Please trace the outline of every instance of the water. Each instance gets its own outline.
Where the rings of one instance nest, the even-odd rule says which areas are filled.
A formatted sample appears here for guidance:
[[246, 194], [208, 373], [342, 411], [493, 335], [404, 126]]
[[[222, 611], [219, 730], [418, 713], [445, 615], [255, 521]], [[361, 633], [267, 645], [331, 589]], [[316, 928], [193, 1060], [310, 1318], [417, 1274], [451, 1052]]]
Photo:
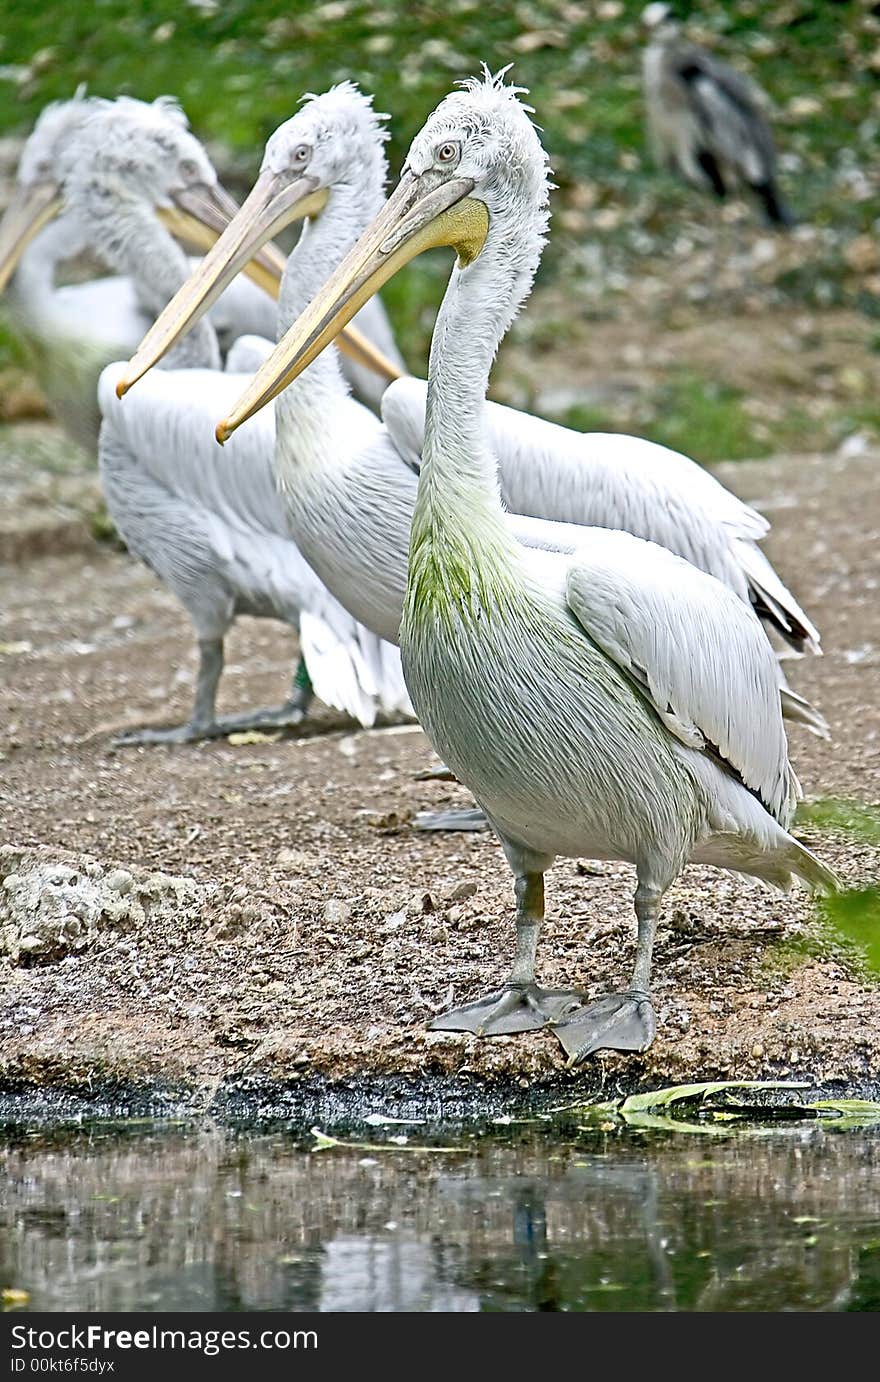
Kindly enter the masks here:
[[841, 1132], [809, 1123], [708, 1135], [614, 1129], [510, 1129], [505, 1136], [466, 1137], [463, 1153], [313, 1149], [309, 1135], [153, 1124], [96, 1124], [71, 1130], [0, 1129], [0, 1285], [27, 1290], [34, 1311], [144, 1310], [427, 1311], [855, 1311], [880, 1310], [880, 1129]]

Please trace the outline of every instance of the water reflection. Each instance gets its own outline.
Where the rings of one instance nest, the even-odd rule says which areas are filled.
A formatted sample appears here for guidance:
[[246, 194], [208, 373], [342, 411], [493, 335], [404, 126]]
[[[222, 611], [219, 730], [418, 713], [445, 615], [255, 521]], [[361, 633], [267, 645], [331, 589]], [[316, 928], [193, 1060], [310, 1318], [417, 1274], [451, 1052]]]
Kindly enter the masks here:
[[32, 1310], [191, 1310], [382, 1311], [877, 1310], [880, 1300], [880, 1132], [838, 1133], [808, 1125], [719, 1140], [680, 1135], [560, 1131], [556, 1138], [478, 1139], [461, 1155], [308, 1150], [289, 1134], [155, 1127], [99, 1127], [58, 1134], [7, 1128], [0, 1142], [0, 1284], [29, 1290]]

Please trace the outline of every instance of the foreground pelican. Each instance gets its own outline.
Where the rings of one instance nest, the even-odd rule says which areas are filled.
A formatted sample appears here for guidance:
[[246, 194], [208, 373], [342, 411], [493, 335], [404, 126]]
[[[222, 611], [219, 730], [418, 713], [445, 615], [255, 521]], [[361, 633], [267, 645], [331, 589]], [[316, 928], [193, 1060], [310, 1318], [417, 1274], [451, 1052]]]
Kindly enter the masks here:
[[[492, 359], [534, 279], [548, 225], [547, 159], [516, 89], [486, 74], [445, 99], [413, 142], [397, 190], [261, 370], [259, 392], [270, 395], [293, 382], [366, 297], [424, 248], [451, 244], [459, 254], [436, 322], [431, 348], [423, 457], [411, 537], [400, 647], [412, 703], [436, 749], [478, 800], [498, 834], [516, 880], [517, 944], [512, 972], [503, 988], [435, 1020], [434, 1027], [491, 1034], [533, 1029], [551, 1023], [573, 1063], [598, 1049], [645, 1050], [656, 1032], [650, 985], [653, 940], [662, 897], [689, 859], [743, 872], [785, 889], [796, 875], [816, 888], [834, 887], [834, 875], [787, 831], [799, 793], [782, 724], [775, 657], [752, 610], [721, 583], [660, 547], [619, 531], [561, 526], [538, 548], [518, 543], [503, 506], [484, 403]], [[544, 872], [559, 854], [628, 861], [636, 866], [637, 955], [629, 988], [589, 1004], [575, 991], [543, 991], [535, 982], [536, 949], [544, 910]]]
[[[103, 366], [134, 351], [168, 297], [155, 298], [140, 274], [120, 274], [59, 286], [56, 279], [63, 263], [85, 253], [95, 258], [98, 248], [90, 234], [90, 221], [69, 205], [65, 190], [70, 169], [77, 166], [83, 126], [106, 102], [80, 95], [71, 100], [53, 103], [42, 112], [22, 151], [13, 199], [0, 224], [0, 292], [8, 286], [13, 319], [33, 345], [34, 368], [55, 417], [73, 439], [91, 451], [96, 447], [100, 419], [96, 398], [97, 381]], [[255, 335], [274, 342], [277, 310], [275, 301], [283, 258], [266, 256], [261, 264], [249, 266], [258, 282], [238, 278], [212, 308], [211, 318], [223, 356], [241, 335]], [[184, 182], [174, 189], [179, 200], [162, 209], [169, 229], [202, 250], [211, 244], [236, 207], [214, 180], [214, 206], [204, 196], [188, 201]], [[185, 116], [172, 99], [161, 97], [152, 105], [121, 96], [114, 104], [126, 127], [175, 122], [186, 128]], [[354, 344], [342, 367], [361, 400], [376, 408], [388, 380], [358, 352]], [[380, 302], [371, 303], [356, 326], [401, 373], [404, 368]]]
[[[140, 397], [123, 410], [114, 395], [111, 365], [100, 381], [100, 401], [104, 416], [99, 443], [100, 472], [108, 510], [131, 551], [147, 563], [184, 604], [197, 630], [200, 658], [193, 712], [185, 725], [132, 731], [122, 741], [137, 744], [191, 741], [242, 729], [296, 726], [302, 721], [313, 689], [324, 700], [370, 725], [381, 708], [393, 712], [407, 707], [397, 651], [360, 626], [323, 587], [290, 538], [272, 470], [274, 435], [271, 416], [249, 432], [249, 466], [206, 466], [195, 439], [210, 436], [210, 419], [238, 393], [246, 379], [220, 372], [216, 332], [207, 318], [178, 353], [178, 364], [196, 368], [159, 371]], [[106, 263], [137, 280], [146, 296], [164, 303], [185, 280], [191, 266], [164, 223], [182, 200], [195, 210], [210, 202], [219, 216], [225, 203], [216, 197], [216, 175], [202, 148], [168, 107], [100, 102], [78, 133], [76, 158], [65, 174], [64, 193], [71, 212]], [[289, 700], [282, 707], [222, 720], [215, 716], [216, 691], [223, 664], [223, 637], [234, 618], [243, 613], [281, 619], [299, 629], [303, 656]]]
[[[658, 445], [629, 436], [577, 433], [498, 405], [484, 405], [492, 449], [499, 459], [502, 492], [509, 507], [520, 515], [624, 529], [665, 546], [722, 580], [799, 651], [818, 648], [819, 634], [756, 545], [770, 525], [695, 463]], [[324, 583], [359, 621], [386, 640], [397, 640], [406, 580], [406, 559], [424, 428], [425, 384], [405, 379], [390, 385], [382, 401], [383, 427], [346, 394], [335, 360], [328, 353], [277, 398], [277, 466], [295, 540]], [[308, 221], [300, 242], [290, 257], [279, 304], [279, 331], [283, 331], [305, 306], [314, 287], [341, 258], [378, 205], [384, 168], [381, 128], [369, 102], [349, 83], [310, 100], [269, 139], [260, 177], [235, 220], [156, 323], [116, 385], [124, 394], [201, 315], [242, 265], [299, 208], [317, 196], [327, 198], [319, 217]], [[262, 373], [231, 416], [226, 433], [278, 393]], [[783, 687], [785, 712], [820, 734], [828, 733], [823, 717], [794, 693]], [[529, 518], [517, 519], [517, 532], [526, 542], [542, 544], [546, 538]]]

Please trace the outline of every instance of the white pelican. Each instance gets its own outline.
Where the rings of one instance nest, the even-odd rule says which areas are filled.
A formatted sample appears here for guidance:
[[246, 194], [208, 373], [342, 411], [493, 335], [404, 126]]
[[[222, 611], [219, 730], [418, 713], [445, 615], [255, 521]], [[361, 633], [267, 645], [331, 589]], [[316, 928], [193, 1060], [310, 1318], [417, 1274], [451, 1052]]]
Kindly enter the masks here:
[[[459, 253], [433, 332], [422, 465], [411, 537], [400, 647], [412, 702], [437, 751], [472, 792], [498, 834], [516, 880], [517, 938], [514, 966], [503, 989], [435, 1019], [434, 1027], [491, 1034], [553, 1025], [572, 1063], [601, 1048], [642, 1051], [654, 1040], [655, 1020], [650, 994], [652, 945], [662, 897], [689, 859], [735, 870], [785, 889], [796, 875], [814, 887], [832, 888], [834, 875], [787, 831], [799, 793], [782, 724], [776, 660], [752, 609], [720, 581], [655, 544], [613, 530], [534, 524], [538, 547], [521, 543], [503, 505], [484, 400], [494, 353], [532, 285], [548, 227], [547, 159], [516, 89], [485, 73], [445, 99], [413, 142], [398, 187], [356, 245], [277, 348], [220, 435], [230, 430], [265, 396], [290, 386], [364, 299], [423, 249], [445, 243]], [[629, 861], [636, 866], [638, 941], [630, 987], [587, 1005], [575, 991], [545, 992], [535, 984], [535, 955], [543, 913], [544, 873], [557, 855]]]
[[[179, 598], [193, 619], [199, 641], [200, 661], [193, 713], [184, 726], [132, 731], [124, 743], [185, 742], [244, 728], [300, 724], [313, 687], [323, 699], [370, 725], [380, 707], [392, 711], [407, 707], [397, 651], [361, 627], [324, 588], [290, 537], [273, 476], [274, 427], [270, 416], [245, 439], [250, 465], [217, 467], [198, 450], [200, 436], [210, 445], [210, 421], [240, 390], [246, 378], [220, 373], [216, 333], [207, 318], [179, 352], [177, 363], [207, 368], [159, 371], [141, 396], [122, 409], [115, 396], [112, 365], [102, 376], [99, 393], [104, 418], [99, 441], [100, 472], [108, 510], [131, 551], [145, 561]], [[146, 299], [165, 303], [185, 280], [191, 266], [162, 220], [176, 219], [178, 201], [197, 211], [215, 195], [216, 175], [203, 150], [170, 108], [116, 102], [99, 104], [77, 133], [76, 157], [65, 173], [64, 193], [70, 212], [102, 259], [118, 272], [136, 278]], [[278, 618], [300, 629], [305, 666], [299, 666], [290, 699], [282, 708], [220, 721], [214, 715], [216, 689], [223, 663], [223, 636], [240, 613]]]
[[776, 156], [773, 136], [753, 83], [711, 53], [684, 39], [666, 3], [652, 3], [643, 11], [642, 20], [651, 37], [643, 56], [643, 87], [649, 139], [657, 162], [675, 171], [690, 184], [711, 192], [721, 201], [737, 186], [745, 187], [760, 204], [769, 223], [783, 228], [793, 225], [795, 218], [781, 196], [776, 179]]
[[[611, 434], [581, 434], [496, 404], [485, 405], [492, 449], [499, 459], [503, 498], [517, 514], [624, 530], [662, 544], [724, 582], [799, 651], [819, 648], [819, 634], [757, 546], [770, 525], [693, 461], [646, 440]], [[424, 428], [425, 384], [404, 378], [391, 385], [382, 400], [382, 426], [346, 394], [333, 354], [326, 354], [277, 398], [277, 468], [296, 542], [328, 588], [357, 619], [387, 641], [397, 640], [406, 578], [406, 559]], [[319, 194], [327, 198], [319, 217], [309, 222], [289, 260], [279, 304], [279, 332], [291, 324], [326, 271], [340, 260], [378, 203], [384, 168], [381, 128], [368, 100], [348, 82], [308, 102], [269, 139], [259, 178], [237, 217], [153, 327], [116, 386], [124, 394], [202, 314], [250, 255], [304, 203]], [[826, 735], [826, 722], [807, 702], [782, 685], [785, 714]], [[262, 373], [233, 416], [240, 420], [274, 397], [279, 387], [264, 390]], [[525, 518], [518, 529], [527, 542], [544, 541]]]
[[[64, 190], [68, 170], [77, 163], [77, 139], [86, 120], [104, 103], [81, 95], [46, 106], [25, 144], [17, 172], [15, 196], [0, 225], [0, 292], [6, 287], [13, 319], [33, 346], [34, 367], [55, 416], [74, 440], [94, 451], [101, 419], [95, 397], [100, 370], [112, 361], [131, 354], [167, 299], [154, 300], [138, 275], [112, 275], [60, 286], [57, 281], [62, 264], [85, 252], [95, 257], [97, 247], [88, 240], [88, 224], [66, 205]], [[277, 281], [283, 258], [264, 261], [260, 286], [240, 277], [212, 308], [211, 318], [224, 357], [238, 336], [255, 335], [275, 341]], [[194, 223], [184, 187], [169, 228], [203, 250], [227, 222], [234, 205], [215, 181], [213, 192], [222, 210], [201, 199], [195, 210], [200, 218], [211, 217], [210, 231]], [[342, 365], [359, 398], [375, 409], [388, 380], [352, 349]], [[371, 303], [356, 327], [401, 371], [404, 367], [380, 302]], [[153, 105], [121, 97], [114, 106], [129, 122], [141, 120], [148, 126], [158, 113], [186, 128], [185, 115], [171, 98], [159, 98]]]

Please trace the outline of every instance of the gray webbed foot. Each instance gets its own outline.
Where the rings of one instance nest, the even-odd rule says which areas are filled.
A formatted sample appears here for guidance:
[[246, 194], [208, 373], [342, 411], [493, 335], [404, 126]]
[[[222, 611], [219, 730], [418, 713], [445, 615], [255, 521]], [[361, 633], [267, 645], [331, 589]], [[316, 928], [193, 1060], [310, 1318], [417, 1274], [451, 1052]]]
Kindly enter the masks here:
[[556, 1022], [554, 1031], [569, 1058], [567, 1063], [570, 1068], [595, 1052], [604, 1049], [622, 1051], [645, 1051], [652, 1044], [656, 1034], [656, 1020], [650, 997], [645, 991], [633, 991], [607, 995]]
[[424, 832], [482, 831], [489, 828], [488, 819], [479, 807], [471, 808], [453, 808], [437, 811], [424, 811], [417, 813], [412, 822], [413, 829]]
[[214, 722], [199, 725], [188, 722], [182, 725], [164, 728], [144, 727], [125, 731], [114, 737], [113, 742], [114, 747], [131, 747], [147, 745], [178, 744], [187, 744], [218, 737], [224, 733]]
[[509, 1034], [538, 1030], [547, 1025], [563, 1021], [569, 1012], [580, 1007], [584, 1000], [584, 995], [572, 990], [543, 990], [533, 984], [523, 985], [509, 985], [461, 1007], [439, 1015], [429, 1023], [430, 1030], [467, 1031], [482, 1036]]
[[298, 704], [286, 703], [280, 707], [259, 709], [243, 715], [218, 718], [216, 722], [216, 734], [221, 735], [245, 732], [270, 732], [301, 727], [306, 717], [306, 711]]

